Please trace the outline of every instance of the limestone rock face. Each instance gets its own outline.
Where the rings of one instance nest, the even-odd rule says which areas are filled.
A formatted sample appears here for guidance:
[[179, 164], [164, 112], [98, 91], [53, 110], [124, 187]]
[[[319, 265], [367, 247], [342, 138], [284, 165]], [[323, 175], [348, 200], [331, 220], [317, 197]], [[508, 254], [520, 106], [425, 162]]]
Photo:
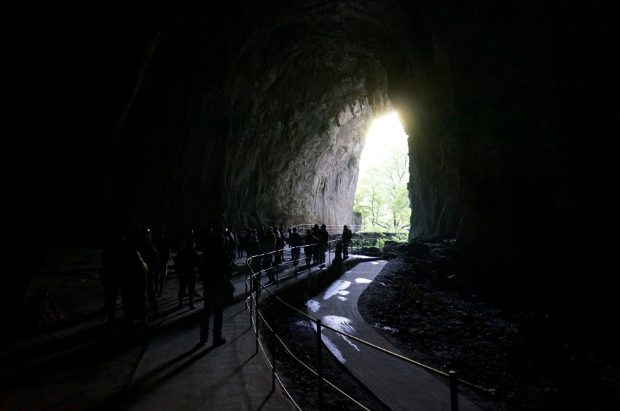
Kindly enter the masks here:
[[[353, 224], [352, 210], [358, 175], [358, 165], [368, 128], [375, 117], [390, 110], [387, 74], [374, 44], [359, 38], [360, 28], [367, 24], [369, 30], [376, 30], [386, 6], [373, 2], [368, 3], [369, 8], [348, 8], [342, 3], [291, 2], [287, 7], [273, 5], [263, 8], [250, 1], [237, 18], [231, 21], [226, 49], [219, 55], [195, 56], [210, 48], [215, 39], [205, 35], [205, 16], [184, 17], [185, 27], [176, 27], [158, 44], [144, 70], [144, 78], [121, 123], [111, 149], [121, 169], [109, 169], [110, 202], [104, 205], [105, 210], [115, 210], [109, 219], [129, 223], [141, 221], [164, 225], [178, 232], [188, 228], [220, 223], [245, 225], [314, 223]], [[153, 114], [153, 101], [162, 105]]]
[[[559, 278], [579, 289], [579, 272], [590, 271], [589, 261], [608, 261], [619, 225], [616, 198], [618, 153], [612, 120], [618, 115], [613, 92], [619, 78], [612, 62], [620, 61], [608, 4], [524, 1], [490, 2], [439, 0], [258, 1], [207, 2], [154, 0], [148, 4], [117, 5], [94, 0], [75, 8], [69, 4], [8, 4], [4, 10], [2, 67], [7, 69], [1, 95], [10, 103], [5, 113], [6, 162], [12, 173], [5, 179], [11, 216], [24, 223], [24, 237], [37, 238], [33, 233], [74, 240], [74, 245], [138, 223], [166, 226], [173, 238], [185, 230], [221, 223], [246, 225], [311, 223], [354, 224], [351, 210], [365, 133], [374, 118], [395, 108], [409, 137], [410, 163], [411, 236], [458, 236], [458, 244], [477, 277], [499, 294], [521, 280], [524, 293], [550, 286]], [[574, 246], [583, 238], [600, 238], [582, 247]], [[547, 245], [531, 238], [544, 235]], [[567, 263], [580, 254], [579, 264]]]

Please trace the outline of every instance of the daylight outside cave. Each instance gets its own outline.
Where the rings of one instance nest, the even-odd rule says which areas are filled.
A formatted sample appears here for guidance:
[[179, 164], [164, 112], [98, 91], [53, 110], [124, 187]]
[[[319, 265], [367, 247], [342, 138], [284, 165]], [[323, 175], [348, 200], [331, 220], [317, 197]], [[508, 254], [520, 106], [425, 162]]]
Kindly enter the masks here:
[[407, 188], [407, 183], [409, 179], [409, 163], [407, 135], [399, 121], [397, 112], [375, 119], [368, 133], [360, 162], [360, 172], [355, 196], [354, 211], [360, 213], [362, 218], [362, 230], [379, 232], [404, 233], [408, 231], [411, 211]]

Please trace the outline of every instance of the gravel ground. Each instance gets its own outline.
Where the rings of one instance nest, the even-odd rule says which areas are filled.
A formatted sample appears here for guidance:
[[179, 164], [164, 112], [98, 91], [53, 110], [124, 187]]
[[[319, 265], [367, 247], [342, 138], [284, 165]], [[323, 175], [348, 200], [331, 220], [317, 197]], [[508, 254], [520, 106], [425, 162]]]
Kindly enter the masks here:
[[481, 395], [471, 389], [463, 389], [462, 393], [486, 410], [603, 410], [620, 409], [620, 374], [618, 365], [605, 364], [605, 360], [570, 345], [554, 340], [545, 327], [544, 315], [537, 313], [507, 313], [479, 299], [455, 273], [454, 243], [449, 240], [439, 244], [429, 244], [432, 251], [423, 258], [406, 256], [402, 247], [393, 247], [393, 257], [362, 295], [359, 302], [360, 313], [381, 335], [412, 359], [443, 371], [456, 370], [460, 378], [496, 391], [495, 396]]
[[[483, 409], [492, 411], [517, 410], [620, 410], [620, 367], [609, 359], [563, 341], [549, 331], [549, 320], [541, 313], [507, 312], [477, 297], [471, 287], [457, 275], [453, 241], [445, 241], [438, 244], [429, 244], [430, 253], [420, 253], [420, 246], [413, 249], [421, 258], [405, 253], [403, 246], [392, 245], [389, 262], [361, 296], [359, 303], [360, 314], [381, 335], [410, 358], [445, 372], [455, 369], [462, 379], [495, 391], [495, 396], [460, 385], [460, 392]], [[278, 371], [286, 387], [303, 410], [318, 410], [318, 396], [315, 377], [278, 348]], [[278, 332], [292, 352], [311, 367], [316, 369], [316, 334], [308, 322], [299, 315], [293, 314], [282, 323]], [[325, 377], [371, 410], [388, 410], [367, 389], [357, 382], [326, 348], [322, 347]], [[327, 410], [355, 410], [361, 409], [327, 387], [325, 397]]]

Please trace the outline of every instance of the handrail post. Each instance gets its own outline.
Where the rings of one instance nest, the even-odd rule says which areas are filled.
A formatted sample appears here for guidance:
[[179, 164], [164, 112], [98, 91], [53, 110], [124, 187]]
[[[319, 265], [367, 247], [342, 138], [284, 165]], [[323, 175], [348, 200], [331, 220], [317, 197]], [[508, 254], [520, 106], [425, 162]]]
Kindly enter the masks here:
[[250, 319], [250, 323], [249, 325], [251, 329], [252, 327], [252, 319], [253, 311], [254, 291], [254, 283], [255, 279], [253, 271], [251, 270], [252, 276], [251, 274], [250, 293], [250, 302], [249, 307]]
[[271, 392], [275, 392], [276, 380], [276, 343], [275, 330], [272, 330], [272, 354], [273, 352], [272, 359], [272, 388]]
[[258, 354], [259, 348], [259, 318], [258, 306], [259, 302], [259, 291], [260, 287], [257, 287], [256, 294], [255, 305], [256, 303], [255, 312], [255, 319], [256, 327], [255, 334], [256, 354]]
[[448, 374], [449, 374], [450, 386], [451, 408], [451, 411], [458, 411], [458, 392], [457, 387], [458, 383], [458, 379], [456, 371], [451, 370]]
[[319, 409], [319, 410], [323, 410], [323, 386], [322, 382], [323, 378], [322, 357], [322, 333], [321, 329], [322, 327], [321, 323], [321, 319], [316, 319], [317, 331], [317, 360], [318, 382]]

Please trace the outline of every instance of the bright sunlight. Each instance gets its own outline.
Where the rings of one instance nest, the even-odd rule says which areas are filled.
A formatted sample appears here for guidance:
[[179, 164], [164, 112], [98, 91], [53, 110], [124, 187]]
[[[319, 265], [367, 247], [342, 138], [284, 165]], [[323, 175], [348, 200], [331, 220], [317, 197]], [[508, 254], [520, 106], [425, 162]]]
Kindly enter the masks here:
[[362, 217], [363, 230], [368, 231], [395, 232], [402, 232], [408, 230], [411, 211], [409, 207], [409, 201], [407, 189], [407, 183], [409, 179], [409, 169], [407, 137], [398, 119], [398, 114], [395, 112], [379, 119], [375, 119], [369, 131], [360, 161], [360, 173], [355, 198], [354, 211], [361, 213]]

